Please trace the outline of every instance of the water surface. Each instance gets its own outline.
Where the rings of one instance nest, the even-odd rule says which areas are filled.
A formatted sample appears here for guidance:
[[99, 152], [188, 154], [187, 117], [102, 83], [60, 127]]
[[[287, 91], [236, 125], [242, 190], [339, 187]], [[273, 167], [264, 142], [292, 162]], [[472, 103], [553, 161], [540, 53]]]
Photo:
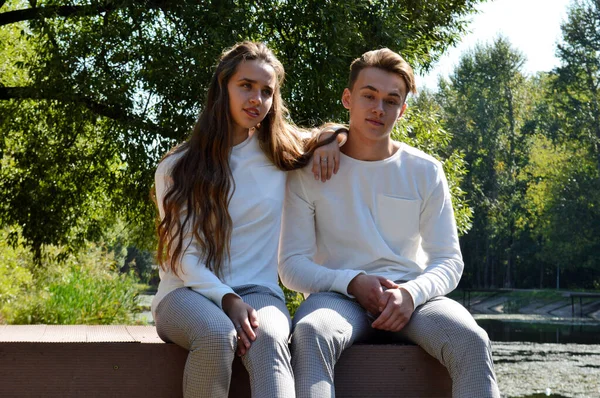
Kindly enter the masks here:
[[564, 344], [574, 343], [579, 344], [600, 344], [600, 324], [594, 321], [583, 319], [567, 319], [551, 318], [545, 319], [534, 316], [530, 317], [525, 315], [515, 318], [496, 318], [498, 319], [476, 317], [477, 322], [488, 334], [492, 341], [515, 342], [553, 343]]

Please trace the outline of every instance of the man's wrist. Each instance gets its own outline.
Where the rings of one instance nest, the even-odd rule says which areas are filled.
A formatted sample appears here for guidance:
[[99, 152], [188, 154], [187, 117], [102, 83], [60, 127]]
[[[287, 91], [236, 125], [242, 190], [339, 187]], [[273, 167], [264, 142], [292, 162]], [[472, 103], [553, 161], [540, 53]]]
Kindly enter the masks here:
[[363, 273], [359, 273], [352, 278], [348, 284], [346, 290], [347, 294], [351, 296], [351, 297], [355, 297], [354, 290], [355, 285], [359, 282], [358, 279], [360, 277], [365, 275], [367, 275]]
[[411, 304], [413, 311], [415, 310], [414, 300], [409, 290], [405, 289], [404, 287], [400, 286], [399, 289], [401, 293], [403, 302], [405, 300], [409, 300]]

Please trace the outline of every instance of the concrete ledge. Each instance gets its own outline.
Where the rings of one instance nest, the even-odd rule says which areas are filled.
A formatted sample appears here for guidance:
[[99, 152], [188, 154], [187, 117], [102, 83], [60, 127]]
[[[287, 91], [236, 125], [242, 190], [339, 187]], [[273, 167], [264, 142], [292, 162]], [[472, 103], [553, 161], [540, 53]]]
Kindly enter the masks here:
[[[0, 397], [182, 397], [181, 385], [187, 352], [176, 345], [162, 343], [153, 326], [5, 326], [0, 326]], [[446, 370], [441, 364], [418, 347], [409, 345], [355, 345], [344, 353], [335, 369], [336, 396], [341, 397], [451, 397], [451, 381]], [[230, 397], [250, 397], [248, 376], [241, 362], [237, 358], [234, 362]]]

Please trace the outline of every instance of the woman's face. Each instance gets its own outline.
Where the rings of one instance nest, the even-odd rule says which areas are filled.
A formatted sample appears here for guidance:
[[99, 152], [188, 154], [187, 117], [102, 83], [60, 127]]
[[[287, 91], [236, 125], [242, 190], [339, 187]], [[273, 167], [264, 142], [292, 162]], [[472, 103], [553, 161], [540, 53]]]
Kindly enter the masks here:
[[263, 120], [272, 106], [273, 98], [277, 82], [275, 71], [271, 65], [259, 60], [249, 60], [239, 64], [236, 71], [229, 81], [227, 86], [229, 97], [229, 104], [231, 116], [234, 124], [234, 137], [245, 139], [250, 128], [254, 127]]

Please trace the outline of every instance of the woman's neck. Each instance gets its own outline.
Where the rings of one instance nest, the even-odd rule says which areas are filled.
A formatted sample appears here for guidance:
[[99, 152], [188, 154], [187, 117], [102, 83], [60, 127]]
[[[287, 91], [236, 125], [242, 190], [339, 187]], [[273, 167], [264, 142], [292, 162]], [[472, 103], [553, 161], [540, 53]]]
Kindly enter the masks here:
[[233, 137], [233, 146], [237, 145], [243, 142], [248, 138], [249, 134], [249, 129], [242, 128], [238, 126], [234, 126]]

